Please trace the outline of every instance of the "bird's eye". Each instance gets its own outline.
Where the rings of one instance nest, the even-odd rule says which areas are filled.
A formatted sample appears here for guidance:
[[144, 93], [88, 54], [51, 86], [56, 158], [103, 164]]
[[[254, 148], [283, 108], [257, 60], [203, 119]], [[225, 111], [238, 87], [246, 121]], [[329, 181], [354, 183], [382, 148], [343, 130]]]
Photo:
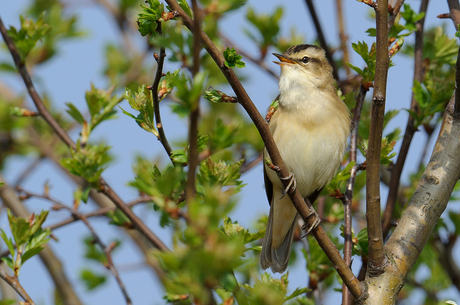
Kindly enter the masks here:
[[308, 63], [309, 61], [309, 57], [306, 56], [304, 57], [300, 60], [304, 63]]

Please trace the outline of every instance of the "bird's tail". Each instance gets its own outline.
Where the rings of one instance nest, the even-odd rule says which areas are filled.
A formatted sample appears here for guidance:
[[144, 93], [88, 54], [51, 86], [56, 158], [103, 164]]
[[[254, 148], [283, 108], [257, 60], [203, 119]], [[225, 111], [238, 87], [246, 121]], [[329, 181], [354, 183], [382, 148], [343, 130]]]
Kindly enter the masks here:
[[297, 213], [292, 224], [281, 245], [276, 249], [272, 247], [272, 237], [273, 217], [273, 213], [274, 207], [272, 206], [270, 210], [267, 227], [262, 247], [260, 258], [260, 264], [263, 269], [271, 268], [272, 272], [276, 272], [281, 273], [285, 271], [288, 265], [291, 251], [291, 246], [293, 239], [295, 228]]

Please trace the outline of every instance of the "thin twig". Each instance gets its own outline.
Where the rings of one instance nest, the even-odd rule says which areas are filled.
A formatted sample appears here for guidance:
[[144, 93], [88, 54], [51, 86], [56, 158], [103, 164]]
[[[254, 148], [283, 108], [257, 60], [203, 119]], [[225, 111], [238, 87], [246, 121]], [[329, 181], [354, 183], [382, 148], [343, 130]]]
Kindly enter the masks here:
[[113, 250], [113, 245], [106, 246], [102, 240], [99, 236], [94, 228], [85, 217], [84, 215], [79, 212], [75, 209], [71, 208], [46, 194], [42, 195], [29, 192], [19, 187], [18, 186], [18, 191], [24, 193], [28, 198], [33, 197], [44, 199], [52, 203], [56, 206], [60, 208], [68, 210], [74, 218], [81, 220], [86, 226], [91, 233], [95, 242], [99, 245], [104, 252], [106, 256], [107, 260], [107, 267], [112, 273], [116, 280], [125, 299], [127, 305], [131, 305], [132, 302], [120, 277], [116, 267], [113, 263], [111, 255], [111, 251]]
[[368, 274], [377, 275], [381, 273], [386, 262], [386, 258], [383, 251], [383, 240], [380, 213], [380, 158], [386, 95], [387, 75], [389, 65], [388, 46], [387, 18], [388, 10], [388, 0], [379, 0], [377, 5], [376, 14], [376, 28], [377, 32], [376, 41], [376, 64], [373, 99], [372, 100], [371, 118], [368, 149], [366, 157], [367, 166], [366, 179], [366, 214], [368, 231], [369, 249]]
[[[201, 42], [207, 51], [221, 70], [237, 96], [239, 102], [246, 111], [254, 123], [262, 138], [273, 164], [279, 168], [279, 172], [280, 178], [285, 178], [289, 176], [289, 171], [285, 166], [264, 118], [260, 114], [232, 69], [227, 68], [224, 64], [225, 59], [206, 34], [201, 30], [196, 32], [200, 35]], [[320, 246], [324, 251], [335, 267], [339, 275], [347, 285], [354, 296], [357, 298], [362, 294], [363, 290], [362, 284], [358, 281], [351, 270], [345, 263], [336, 247], [320, 225], [311, 230]], [[302, 197], [298, 190], [288, 194], [295, 207], [303, 219], [307, 227], [311, 227], [316, 220], [316, 215]], [[175, 0], [165, 0], [172, 9], [177, 11], [179, 15], [183, 20], [185, 26], [193, 32], [194, 26], [193, 20], [186, 14]], [[284, 187], [288, 187], [289, 181], [281, 179]]]
[[[405, 163], [411, 142], [414, 134], [417, 129], [414, 125], [414, 117], [409, 116], [406, 127], [405, 133], [396, 164], [392, 167], [391, 175], [388, 198], [383, 216], [383, 236], [385, 239], [389, 232], [393, 215], [394, 207], [396, 203], [401, 174]], [[414, 82], [416, 81], [422, 83], [424, 78], [423, 57], [423, 36], [424, 22], [425, 18], [423, 18], [417, 22], [417, 30], [415, 34], [414, 75]], [[411, 111], [416, 112], [420, 110], [414, 94], [412, 92]], [[428, 4], [428, 0], [422, 0], [419, 13], [426, 12]]]
[[240, 174], [243, 174], [251, 169], [258, 164], [263, 160], [263, 154], [261, 151], [257, 157], [252, 160], [248, 162], [243, 164], [240, 169]]
[[[347, 189], [344, 198], [344, 259], [345, 263], [349, 265], [351, 264], [352, 250], [353, 243], [352, 242], [352, 222], [351, 207], [353, 196], [353, 192], [356, 175], [358, 171], [358, 164], [355, 164], [352, 169], [350, 177], [347, 184]], [[349, 162], [357, 162], [357, 156], [358, 129], [362, 108], [367, 90], [362, 84], [356, 99], [356, 104], [353, 111], [353, 115], [352, 124], [353, 128], [351, 133], [350, 142], [350, 155]], [[347, 305], [351, 304], [352, 300], [348, 289], [346, 285], [343, 285], [342, 290], [342, 304]]]
[[333, 69], [333, 75], [334, 79], [338, 81], [339, 80], [338, 71], [334, 61], [332, 57], [332, 54], [329, 48], [327, 43], [321, 26], [318, 17], [312, 0], [305, 0], [312, 18], [315, 26], [316, 31], [318, 36], [318, 40], [321, 46], [325, 51], [326, 57], [331, 65]]
[[227, 46], [228, 45], [234, 48], [238, 54], [242, 56], [252, 62], [261, 69], [268, 73], [269, 75], [278, 80], [279, 79], [278, 75], [269, 68], [267, 66], [262, 58], [257, 59], [251, 55], [240, 48], [232, 41], [226, 36], [222, 33], [218, 34]]
[[404, 0], [398, 0], [394, 7], [393, 8], [388, 20], [387, 28], [388, 34], [394, 24], [396, 17], [398, 14], [404, 2]]
[[[172, 162], [171, 155], [172, 150], [167, 139], [165, 134], [163, 125], [161, 120], [160, 109], [158, 94], [158, 88], [163, 72], [163, 68], [165, 56], [166, 56], [164, 47], [161, 47], [157, 62], [157, 68], [155, 77], [154, 81], [152, 85], [152, 94], [154, 106], [154, 113], [156, 122], [156, 126], [158, 130], [159, 135], [159, 139], [169, 157]], [[157, 32], [162, 36], [162, 29], [161, 27], [162, 23], [158, 21]]]
[[33, 171], [44, 159], [44, 157], [43, 156], [39, 156], [30, 163], [22, 172], [16, 180], [14, 184], [13, 183], [14, 187], [15, 187], [21, 184]]
[[[23, 60], [22, 61], [17, 49], [9, 35], [0, 17], [0, 31], [7, 46], [14, 60], [16, 66], [23, 79], [29, 94], [41, 115], [55, 132], [67, 146], [76, 151], [76, 145], [66, 132], [52, 116], [44, 104], [42, 99], [35, 89], [33, 83]], [[98, 184], [102, 186], [102, 192], [108, 196], [112, 201], [132, 222], [135, 227], [158, 249], [164, 251], [169, 251], [165, 244], [151, 231], [146, 224], [142, 222], [110, 187], [102, 177], [101, 177]]]
[[343, 58], [342, 59], [343, 63], [347, 76], [351, 76], [351, 69], [346, 63], [350, 62], [349, 61], [348, 44], [347, 45], [348, 36], [347, 36], [345, 28], [344, 15], [342, 4], [342, 0], [336, 0], [336, 8], [339, 31], [340, 47], [342, 51]]
[[19, 282], [19, 281], [15, 276], [11, 276], [6, 273], [1, 267], [0, 270], [0, 278], [2, 279], [11, 286], [28, 305], [35, 305], [35, 303], [30, 297], [22, 286]]

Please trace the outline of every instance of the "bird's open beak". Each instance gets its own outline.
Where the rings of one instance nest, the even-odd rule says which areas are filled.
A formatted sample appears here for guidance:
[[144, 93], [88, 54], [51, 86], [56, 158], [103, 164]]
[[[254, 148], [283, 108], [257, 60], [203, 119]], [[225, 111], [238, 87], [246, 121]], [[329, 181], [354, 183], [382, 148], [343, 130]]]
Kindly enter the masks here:
[[279, 61], [274, 61], [274, 63], [279, 65], [281, 66], [291, 64], [295, 64], [296, 62], [289, 59], [283, 56], [282, 54], [272, 53], [275, 56], [281, 61], [277, 62]]

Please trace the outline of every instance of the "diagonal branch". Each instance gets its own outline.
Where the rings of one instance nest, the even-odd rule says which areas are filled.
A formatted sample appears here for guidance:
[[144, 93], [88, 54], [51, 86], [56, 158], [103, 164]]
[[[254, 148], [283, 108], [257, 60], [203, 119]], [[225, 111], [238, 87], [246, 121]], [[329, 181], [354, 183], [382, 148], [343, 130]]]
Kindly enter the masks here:
[[[0, 31], [7, 46], [14, 60], [16, 66], [23, 79], [30, 96], [37, 108], [40, 114], [66, 145], [76, 151], [76, 145], [66, 132], [52, 116], [44, 104], [42, 99], [35, 89], [33, 83], [23, 60], [22, 61], [17, 49], [9, 35], [0, 17]], [[98, 184], [102, 186], [102, 192], [108, 196], [114, 203], [132, 222], [135, 227], [158, 249], [164, 251], [169, 251], [165, 244], [148, 228], [146, 224], [141, 221], [133, 212], [110, 187], [102, 177], [101, 177]]]
[[376, 15], [376, 28], [377, 32], [376, 41], [376, 65], [373, 96], [372, 103], [368, 150], [366, 156], [367, 167], [366, 180], [366, 214], [368, 231], [369, 249], [368, 273], [370, 274], [383, 272], [382, 268], [386, 262], [383, 250], [383, 240], [380, 213], [380, 158], [386, 95], [387, 74], [389, 65], [388, 46], [387, 18], [388, 10], [388, 0], [381, 0], [377, 2]]
[[[264, 118], [260, 114], [232, 69], [227, 68], [224, 64], [225, 60], [222, 55], [206, 34], [201, 29], [198, 33], [203, 46], [211, 56], [221, 70], [237, 96], [239, 102], [247, 112], [257, 128], [263, 140], [267, 150], [274, 165], [278, 166], [280, 170], [280, 177], [284, 178], [289, 176], [289, 172], [285, 166]], [[339, 252], [334, 244], [329, 238], [320, 225], [311, 231], [321, 247], [333, 263], [338, 273], [349, 288], [352, 294], [357, 298], [363, 293], [363, 287], [351, 270], [342, 259]], [[310, 226], [315, 222], [316, 218], [314, 213], [305, 202], [300, 194], [297, 190], [289, 194], [290, 199], [305, 222], [307, 226]], [[171, 9], [177, 11], [182, 18], [185, 26], [193, 32], [194, 28], [193, 20], [186, 14], [175, 0], [166, 0]], [[281, 180], [285, 188], [289, 185], [289, 180]]]
[[12, 287], [19, 295], [25, 301], [30, 305], [35, 305], [35, 303], [30, 297], [22, 286], [19, 282], [19, 281], [15, 276], [11, 276], [6, 273], [1, 267], [0, 270], [0, 278], [2, 279]]
[[447, 0], [449, 8], [450, 13], [450, 18], [453, 20], [456, 32], [458, 30], [458, 26], [460, 23], [460, 5], [458, 0]]
[[389, 18], [387, 26], [387, 30], [389, 33], [391, 29], [394, 24], [396, 18], [404, 2], [404, 0], [398, 0], [394, 7], [393, 7], [391, 12]]

